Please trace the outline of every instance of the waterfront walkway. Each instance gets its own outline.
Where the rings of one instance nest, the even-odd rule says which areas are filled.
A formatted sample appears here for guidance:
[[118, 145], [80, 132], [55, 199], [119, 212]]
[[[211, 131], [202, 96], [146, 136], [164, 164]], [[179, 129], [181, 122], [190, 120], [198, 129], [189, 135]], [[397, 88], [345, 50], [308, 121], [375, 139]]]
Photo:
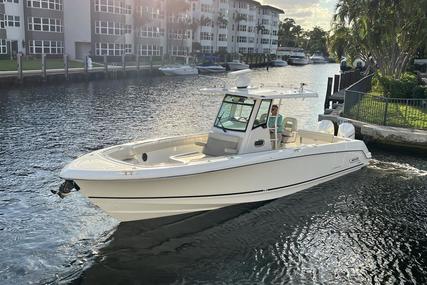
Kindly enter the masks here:
[[318, 118], [319, 120], [329, 120], [338, 125], [343, 122], [347, 122], [351, 123], [355, 126], [357, 137], [367, 142], [374, 142], [386, 145], [399, 146], [411, 149], [427, 150], [427, 131], [423, 130], [415, 129], [386, 126], [377, 125], [342, 117], [336, 114], [320, 114]]

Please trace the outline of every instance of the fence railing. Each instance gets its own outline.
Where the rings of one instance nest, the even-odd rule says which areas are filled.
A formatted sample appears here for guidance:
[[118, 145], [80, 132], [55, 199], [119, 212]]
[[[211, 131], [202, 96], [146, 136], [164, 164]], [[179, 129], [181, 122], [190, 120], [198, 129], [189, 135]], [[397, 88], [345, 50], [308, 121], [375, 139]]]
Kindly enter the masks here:
[[427, 129], [427, 99], [413, 99], [391, 98], [380, 96], [370, 93], [366, 93], [350, 90], [346, 90], [345, 93], [344, 116], [349, 118], [379, 125], [400, 127], [422, 129]]

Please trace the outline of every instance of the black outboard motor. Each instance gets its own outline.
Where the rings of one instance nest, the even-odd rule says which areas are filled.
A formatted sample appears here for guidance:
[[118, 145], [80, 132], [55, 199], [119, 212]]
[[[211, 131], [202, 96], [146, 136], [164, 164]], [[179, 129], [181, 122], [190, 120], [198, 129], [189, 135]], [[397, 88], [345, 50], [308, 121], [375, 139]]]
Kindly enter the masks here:
[[62, 199], [63, 198], [69, 194], [74, 190], [79, 191], [80, 189], [80, 188], [74, 181], [70, 180], [66, 180], [59, 186], [59, 190], [57, 191], [51, 190], [52, 193], [55, 194], [59, 195]]

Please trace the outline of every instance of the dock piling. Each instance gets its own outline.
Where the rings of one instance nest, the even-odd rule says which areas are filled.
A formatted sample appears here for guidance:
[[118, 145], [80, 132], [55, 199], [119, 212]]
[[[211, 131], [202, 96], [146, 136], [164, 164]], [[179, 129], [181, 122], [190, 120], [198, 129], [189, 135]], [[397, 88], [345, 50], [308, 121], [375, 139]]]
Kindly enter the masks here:
[[17, 55], [17, 63], [18, 79], [21, 84], [23, 81], [23, 72], [22, 59], [22, 55], [23, 54], [19, 53]]
[[107, 55], [104, 55], [104, 59], [103, 57], [104, 63], [104, 75], [106, 79], [108, 76], [108, 59]]
[[42, 77], [43, 81], [46, 81], [47, 80], [46, 65], [46, 54], [42, 54], [42, 58], [40, 59], [42, 59], [41, 64]]
[[329, 109], [330, 101], [331, 92], [332, 88], [332, 83], [333, 79], [332, 77], [328, 77], [327, 88], [325, 100], [324, 107], [324, 109]]
[[67, 80], [68, 82], [69, 76], [69, 64], [68, 55], [66, 54], [65, 53], [63, 57], [64, 65], [64, 74], [65, 80]]

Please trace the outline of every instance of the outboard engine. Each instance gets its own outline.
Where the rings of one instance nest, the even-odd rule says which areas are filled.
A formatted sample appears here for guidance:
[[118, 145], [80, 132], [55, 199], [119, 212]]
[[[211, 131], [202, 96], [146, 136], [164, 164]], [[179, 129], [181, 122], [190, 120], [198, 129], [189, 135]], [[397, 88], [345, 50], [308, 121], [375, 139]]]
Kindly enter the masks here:
[[335, 129], [333, 122], [329, 120], [323, 120], [319, 122], [318, 123], [318, 131], [322, 133], [330, 134], [334, 135]]
[[339, 125], [338, 132], [337, 136], [345, 138], [355, 139], [355, 129], [352, 123], [343, 123]]
[[71, 180], [67, 180], [61, 184], [58, 191], [51, 190], [52, 193], [55, 194], [59, 195], [62, 199], [63, 198], [72, 192], [72, 190], [80, 191], [80, 187], [73, 181]]

